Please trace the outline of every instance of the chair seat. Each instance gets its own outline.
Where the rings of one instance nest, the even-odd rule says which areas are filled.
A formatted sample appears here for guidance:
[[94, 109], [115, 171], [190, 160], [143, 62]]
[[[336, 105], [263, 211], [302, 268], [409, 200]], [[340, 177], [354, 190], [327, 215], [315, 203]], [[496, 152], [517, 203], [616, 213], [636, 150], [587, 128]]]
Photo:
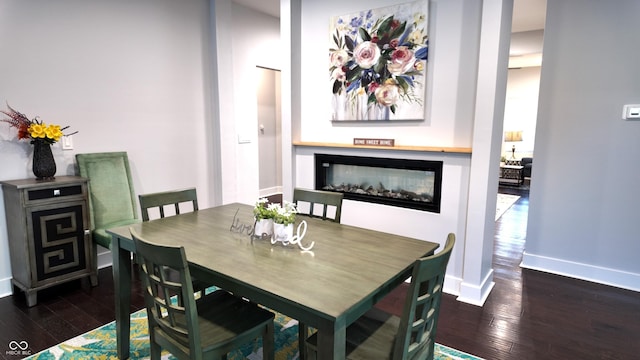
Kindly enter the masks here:
[[102, 228], [98, 228], [93, 230], [92, 235], [93, 241], [97, 244], [102, 246], [108, 249], [111, 249], [111, 239], [112, 239], [111, 235], [106, 232], [106, 230], [111, 228], [129, 225], [138, 223], [141, 221], [138, 219], [127, 219], [107, 224]]
[[[400, 325], [400, 318], [376, 308], [372, 308], [354, 323], [347, 328], [346, 358], [352, 360], [391, 359], [393, 351], [394, 341]], [[307, 339], [307, 345], [310, 350], [317, 351], [317, 333], [315, 333]]]
[[[196, 302], [198, 317], [198, 324], [204, 353], [217, 349], [233, 349], [255, 338], [255, 334], [258, 328], [264, 327], [265, 323], [272, 322], [274, 318], [273, 313], [247, 301], [241, 299], [223, 290], [218, 290]], [[158, 326], [155, 330], [157, 341], [170, 341], [172, 345], [181, 348], [185, 353], [189, 352], [187, 337], [181, 337], [179, 342], [173, 339]], [[186, 328], [186, 321], [184, 317], [178, 320]]]

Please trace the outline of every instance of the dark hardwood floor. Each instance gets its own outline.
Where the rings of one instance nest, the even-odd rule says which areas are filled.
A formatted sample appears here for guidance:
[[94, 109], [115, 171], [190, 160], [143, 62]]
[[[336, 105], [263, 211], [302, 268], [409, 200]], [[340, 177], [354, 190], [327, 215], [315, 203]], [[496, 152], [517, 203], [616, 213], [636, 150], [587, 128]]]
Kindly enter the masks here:
[[[501, 188], [501, 192], [517, 194], [523, 197], [496, 222], [494, 261], [494, 288], [483, 307], [460, 303], [453, 295], [444, 294], [442, 302], [436, 342], [488, 359], [640, 359], [640, 293], [520, 268], [525, 241], [528, 206], [528, 191], [515, 188]], [[114, 320], [114, 298], [111, 268], [99, 271], [100, 286], [91, 289], [85, 281], [75, 281], [39, 292], [37, 307], [27, 308], [23, 294], [0, 298], [0, 358], [13, 360], [23, 357], [9, 355], [9, 342], [27, 341], [32, 354]], [[404, 284], [378, 304], [382, 308], [399, 315], [406, 289]], [[134, 280], [131, 311], [136, 311], [144, 306], [140, 285], [137, 276]]]
[[[23, 293], [18, 291], [12, 296], [0, 298], [0, 359], [20, 359], [25, 356], [12, 355], [9, 345], [12, 341], [21, 342], [25, 340], [28, 344], [27, 352], [33, 354], [81, 334], [94, 329], [115, 319], [115, 305], [113, 281], [111, 267], [99, 270], [99, 283], [97, 287], [91, 288], [87, 280], [76, 280], [38, 292], [38, 304], [32, 308], [27, 307]], [[144, 300], [136, 269], [132, 290], [131, 313], [144, 307]]]

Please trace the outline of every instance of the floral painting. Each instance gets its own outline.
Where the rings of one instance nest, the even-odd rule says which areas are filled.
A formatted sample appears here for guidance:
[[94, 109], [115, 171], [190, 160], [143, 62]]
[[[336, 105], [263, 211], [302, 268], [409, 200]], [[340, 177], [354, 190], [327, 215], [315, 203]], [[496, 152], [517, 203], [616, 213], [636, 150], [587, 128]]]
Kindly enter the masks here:
[[424, 120], [425, 89], [428, 48], [428, 0], [420, 1], [364, 11], [331, 18], [330, 30], [331, 44], [329, 50], [330, 65], [329, 69], [332, 105], [332, 121], [378, 120]]

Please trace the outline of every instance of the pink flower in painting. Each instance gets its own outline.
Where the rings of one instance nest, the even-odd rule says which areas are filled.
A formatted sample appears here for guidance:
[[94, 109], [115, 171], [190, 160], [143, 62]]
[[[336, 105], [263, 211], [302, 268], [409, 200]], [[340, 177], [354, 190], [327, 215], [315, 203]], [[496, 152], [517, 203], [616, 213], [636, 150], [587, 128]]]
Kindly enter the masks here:
[[363, 69], [369, 69], [375, 65], [378, 61], [380, 57], [380, 50], [378, 46], [374, 43], [369, 41], [364, 41], [356, 46], [353, 52], [353, 55], [356, 63]]
[[413, 51], [409, 50], [407, 46], [399, 46], [391, 53], [391, 59], [387, 67], [390, 73], [394, 75], [401, 75], [407, 72], [413, 68], [416, 59], [415, 58]]
[[395, 84], [389, 83], [385, 83], [377, 88], [375, 91], [375, 96], [378, 103], [385, 106], [390, 106], [395, 105], [400, 98], [400, 94], [398, 86]]
[[380, 86], [380, 84], [376, 82], [371, 82], [368, 86], [368, 92], [371, 93], [375, 93], [376, 89]]

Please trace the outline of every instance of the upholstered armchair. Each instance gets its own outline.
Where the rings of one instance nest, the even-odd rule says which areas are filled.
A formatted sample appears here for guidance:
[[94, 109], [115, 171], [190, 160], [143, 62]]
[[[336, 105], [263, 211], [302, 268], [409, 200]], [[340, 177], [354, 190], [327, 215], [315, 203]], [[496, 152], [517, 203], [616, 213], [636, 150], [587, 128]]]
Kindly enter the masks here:
[[533, 158], [531, 157], [523, 157], [521, 160], [521, 165], [523, 166], [522, 173], [522, 178], [529, 178], [531, 177], [532, 165]]
[[93, 250], [94, 262], [97, 266], [97, 245], [111, 249], [111, 236], [105, 231], [110, 228], [127, 225], [139, 222], [135, 195], [129, 165], [127, 152], [109, 152], [107, 153], [76, 154], [79, 175], [89, 179], [89, 202], [91, 225], [91, 235], [94, 243]]

